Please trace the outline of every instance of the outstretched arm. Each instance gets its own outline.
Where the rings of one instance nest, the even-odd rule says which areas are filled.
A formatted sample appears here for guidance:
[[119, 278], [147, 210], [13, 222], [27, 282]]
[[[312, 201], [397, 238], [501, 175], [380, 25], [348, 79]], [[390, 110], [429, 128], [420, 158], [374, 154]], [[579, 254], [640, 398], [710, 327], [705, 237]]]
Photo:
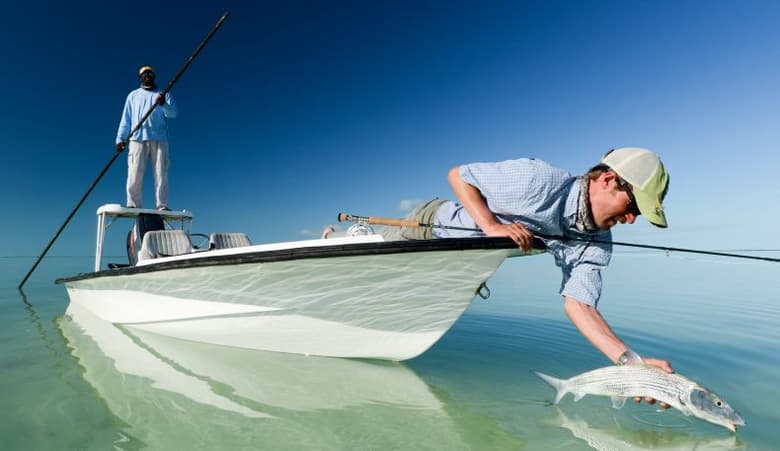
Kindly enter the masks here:
[[[617, 363], [618, 359], [622, 353], [629, 349], [627, 345], [617, 336], [597, 309], [589, 305], [581, 303], [574, 299], [566, 296], [564, 305], [566, 313], [572, 322], [589, 342], [606, 356], [614, 363]], [[668, 372], [673, 372], [670, 363], [665, 360], [646, 358], [642, 358], [647, 363], [656, 366]]]
[[480, 191], [475, 187], [465, 182], [459, 174], [459, 167], [455, 167], [449, 171], [448, 180], [458, 200], [461, 204], [484, 233], [489, 236], [505, 236], [511, 238], [521, 248], [526, 251], [531, 250], [533, 243], [533, 234], [524, 226], [518, 223], [504, 224], [498, 221], [495, 216], [489, 209], [485, 200]]
[[[572, 322], [586, 339], [613, 362], [617, 363], [620, 356], [630, 348], [617, 336], [597, 309], [592, 306], [581, 303], [570, 297], [565, 297], [564, 306], [567, 315]], [[658, 367], [669, 373], [674, 372], [668, 360], [650, 358], [641, 359], [647, 364]], [[656, 401], [651, 398], [645, 398], [650, 405]], [[663, 402], [661, 407], [668, 408]], [[636, 402], [640, 400], [635, 397]]]

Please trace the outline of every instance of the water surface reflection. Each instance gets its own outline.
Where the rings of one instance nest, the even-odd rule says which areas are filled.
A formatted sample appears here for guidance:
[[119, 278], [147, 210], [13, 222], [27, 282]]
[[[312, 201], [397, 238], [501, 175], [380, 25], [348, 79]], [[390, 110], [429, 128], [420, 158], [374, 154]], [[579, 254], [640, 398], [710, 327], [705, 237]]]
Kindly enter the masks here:
[[565, 414], [562, 408], [556, 408], [556, 417], [551, 423], [567, 430], [583, 444], [587, 444], [590, 448], [601, 451], [616, 450], [626, 451], [662, 449], [668, 451], [686, 451], [701, 450], [720, 451], [745, 449], [745, 445], [740, 443], [735, 435], [720, 438], [703, 436], [699, 437], [671, 429], [663, 430], [654, 430], [634, 429], [621, 425], [616, 418], [612, 427], [599, 428], [591, 426], [580, 415]]
[[[235, 349], [189, 342], [118, 327], [103, 321], [86, 311], [71, 309], [72, 316], [63, 316], [57, 324], [72, 354], [83, 369], [83, 376], [121, 423], [121, 439], [114, 444], [121, 449], [213, 449], [262, 448], [285, 449], [471, 449], [480, 447], [475, 438], [460, 432], [458, 422], [464, 419], [473, 424], [474, 418], [446, 403], [446, 393], [432, 389], [405, 365], [395, 363], [312, 357], [280, 353]], [[522, 447], [520, 440], [507, 436], [502, 439], [516, 449]]]

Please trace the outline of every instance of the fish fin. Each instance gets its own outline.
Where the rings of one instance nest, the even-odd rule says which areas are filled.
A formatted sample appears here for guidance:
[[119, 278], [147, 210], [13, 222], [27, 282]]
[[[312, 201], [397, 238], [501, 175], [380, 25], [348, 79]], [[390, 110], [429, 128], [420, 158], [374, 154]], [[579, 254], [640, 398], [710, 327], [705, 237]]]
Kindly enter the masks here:
[[575, 403], [576, 402], [583, 398], [586, 394], [587, 393], [575, 392], [573, 393], [574, 399]]
[[612, 398], [611, 396], [612, 405], [614, 409], [621, 409], [625, 404], [627, 398], [625, 397], [613, 396]]
[[558, 404], [559, 402], [568, 391], [568, 388], [566, 387], [565, 380], [556, 378], [554, 377], [540, 372], [534, 371], [535, 374], [553, 387], [557, 391], [555, 399], [553, 404]]

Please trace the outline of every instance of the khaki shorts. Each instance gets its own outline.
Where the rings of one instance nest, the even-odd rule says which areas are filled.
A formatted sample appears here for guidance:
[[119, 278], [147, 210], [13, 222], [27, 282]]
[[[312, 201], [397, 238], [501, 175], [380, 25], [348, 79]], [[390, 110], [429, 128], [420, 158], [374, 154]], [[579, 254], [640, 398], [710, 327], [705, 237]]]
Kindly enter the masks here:
[[[432, 231], [432, 227], [400, 227], [386, 226], [380, 233], [386, 241], [419, 240], [429, 240], [434, 238]], [[440, 206], [447, 201], [437, 198], [418, 206], [404, 218], [415, 221], [419, 223], [432, 225], [437, 211]]]

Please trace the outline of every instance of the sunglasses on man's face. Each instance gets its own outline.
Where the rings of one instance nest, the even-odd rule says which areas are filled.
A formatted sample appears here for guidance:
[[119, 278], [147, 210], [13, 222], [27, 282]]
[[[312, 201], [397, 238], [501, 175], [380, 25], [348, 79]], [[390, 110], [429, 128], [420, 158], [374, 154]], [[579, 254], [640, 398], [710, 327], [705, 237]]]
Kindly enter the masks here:
[[151, 76], [154, 77], [154, 72], [150, 71], [146, 71], [141, 74], [141, 77], [147, 76]]
[[626, 192], [629, 200], [629, 203], [627, 208], [627, 212], [631, 213], [635, 216], [641, 215], [641, 211], [639, 210], [638, 205], [634, 196], [632, 188], [630, 184], [618, 176], [616, 179], [621, 190]]

